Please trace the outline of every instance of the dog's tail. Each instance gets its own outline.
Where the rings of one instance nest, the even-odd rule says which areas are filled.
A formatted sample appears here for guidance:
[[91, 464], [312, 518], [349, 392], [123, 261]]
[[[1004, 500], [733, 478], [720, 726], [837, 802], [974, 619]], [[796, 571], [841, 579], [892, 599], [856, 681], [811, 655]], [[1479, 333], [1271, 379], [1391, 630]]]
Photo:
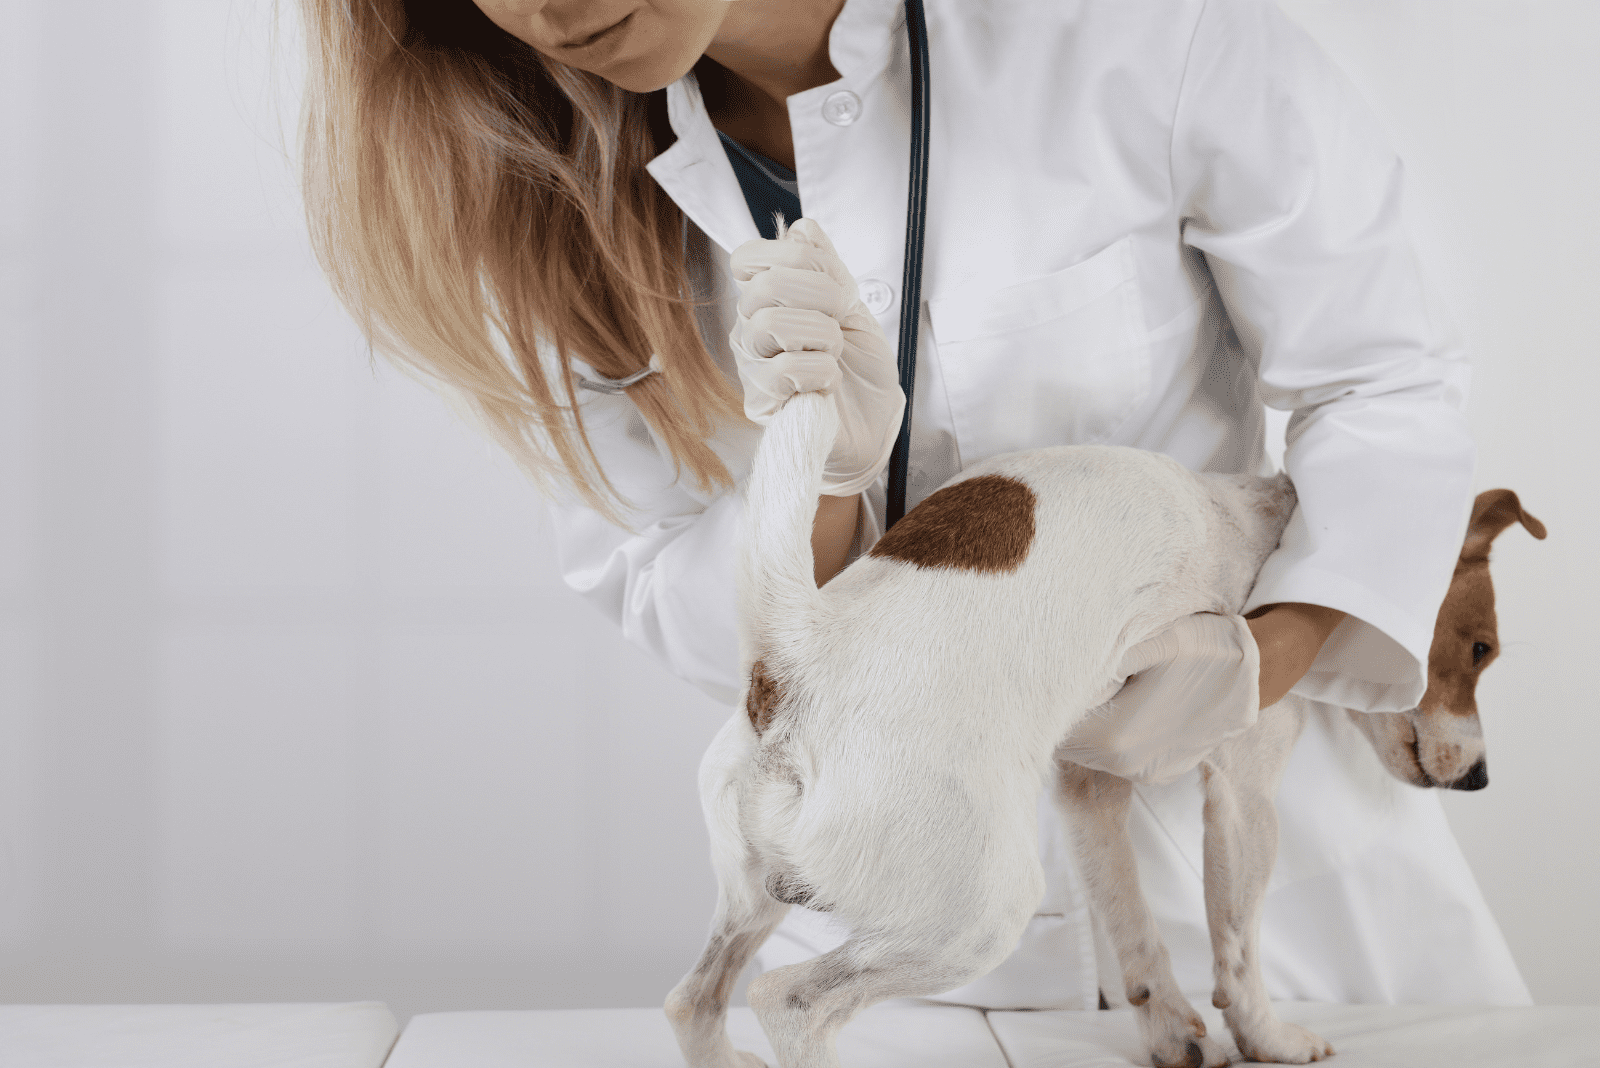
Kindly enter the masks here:
[[798, 648], [813, 631], [825, 604], [815, 581], [811, 539], [825, 463], [840, 425], [833, 397], [807, 391], [792, 396], [769, 422], [757, 451], [747, 489], [746, 530], [741, 553], [741, 608], [756, 643], [756, 656]]

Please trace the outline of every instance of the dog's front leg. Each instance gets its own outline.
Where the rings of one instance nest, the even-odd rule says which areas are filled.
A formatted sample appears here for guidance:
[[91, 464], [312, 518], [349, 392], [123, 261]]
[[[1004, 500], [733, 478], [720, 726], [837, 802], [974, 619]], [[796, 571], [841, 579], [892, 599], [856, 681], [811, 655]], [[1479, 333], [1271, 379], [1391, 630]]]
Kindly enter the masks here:
[[1200, 766], [1204, 795], [1204, 880], [1208, 923], [1214, 952], [1215, 989], [1212, 1003], [1222, 1010], [1242, 1054], [1250, 1061], [1305, 1064], [1334, 1054], [1331, 1045], [1305, 1028], [1279, 1020], [1272, 1009], [1261, 973], [1259, 950], [1259, 923], [1264, 896], [1276, 856], [1278, 824], [1273, 798], [1304, 718], [1293, 695], [1262, 713], [1260, 723], [1243, 735], [1219, 748]]
[[1184, 997], [1171, 970], [1170, 958], [1139, 887], [1136, 861], [1126, 827], [1132, 784], [1115, 776], [1058, 760], [1056, 800], [1074, 834], [1075, 849], [1091, 901], [1117, 954], [1128, 1000], [1135, 1008], [1141, 1036], [1156, 1068], [1219, 1068], [1230, 1063], [1226, 1050], [1207, 1036], [1203, 1020]]

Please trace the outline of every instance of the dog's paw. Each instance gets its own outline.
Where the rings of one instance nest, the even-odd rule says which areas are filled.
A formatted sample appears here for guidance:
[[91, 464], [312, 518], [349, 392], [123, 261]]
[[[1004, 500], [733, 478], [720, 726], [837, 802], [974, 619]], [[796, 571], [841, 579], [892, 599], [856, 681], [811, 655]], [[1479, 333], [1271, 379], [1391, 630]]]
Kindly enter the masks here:
[[1334, 1055], [1334, 1048], [1325, 1040], [1300, 1025], [1273, 1019], [1256, 1024], [1246, 1032], [1235, 1030], [1235, 1037], [1245, 1060], [1262, 1063], [1303, 1064], [1322, 1060]]
[[724, 1054], [714, 1056], [708, 1059], [698, 1061], [691, 1059], [686, 1060], [689, 1068], [767, 1068], [765, 1061], [755, 1054], [747, 1051], [730, 1049]]
[[1152, 1051], [1152, 1068], [1222, 1068], [1231, 1062], [1225, 1049], [1213, 1040], [1203, 1035], [1189, 1035], [1162, 1044]]
[[1150, 1052], [1153, 1068], [1222, 1068], [1231, 1062], [1226, 1049], [1208, 1036], [1204, 1021], [1185, 1000], [1174, 994], [1150, 998], [1147, 990], [1135, 993], [1143, 993], [1148, 1000], [1136, 1004], [1136, 1018], [1144, 1045]]

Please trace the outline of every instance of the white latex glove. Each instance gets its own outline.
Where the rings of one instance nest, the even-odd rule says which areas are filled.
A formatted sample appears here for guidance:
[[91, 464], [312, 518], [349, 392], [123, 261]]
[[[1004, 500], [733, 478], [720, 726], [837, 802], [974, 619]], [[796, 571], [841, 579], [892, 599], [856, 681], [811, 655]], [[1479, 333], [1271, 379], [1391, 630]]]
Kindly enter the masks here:
[[729, 338], [744, 389], [746, 416], [763, 427], [793, 393], [815, 391], [834, 396], [841, 426], [825, 468], [821, 494], [849, 497], [869, 487], [887, 465], [899, 429], [904, 405], [893, 350], [877, 320], [860, 301], [854, 279], [815, 220], [802, 217], [775, 240], [758, 239], [744, 243], [731, 254], [732, 274], [739, 286], [738, 320]]
[[1117, 668], [1127, 680], [1108, 702], [1093, 709], [1058, 748], [1058, 754], [1073, 762], [1138, 782], [1167, 784], [1186, 773], [1217, 745], [1244, 732], [1258, 720], [1260, 652], [1243, 616], [1196, 612], [1130, 649]]

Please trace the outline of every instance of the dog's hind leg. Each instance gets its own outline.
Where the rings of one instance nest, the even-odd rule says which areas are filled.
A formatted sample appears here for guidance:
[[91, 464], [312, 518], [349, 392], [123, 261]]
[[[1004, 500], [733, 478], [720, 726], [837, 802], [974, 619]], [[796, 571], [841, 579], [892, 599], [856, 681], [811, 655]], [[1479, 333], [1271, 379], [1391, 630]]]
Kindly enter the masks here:
[[963, 917], [853, 935], [846, 943], [811, 960], [775, 969], [751, 980], [748, 998], [777, 1054], [779, 1068], [839, 1068], [835, 1039], [839, 1030], [861, 1011], [886, 999], [939, 993], [964, 985], [997, 965], [1014, 946], [1040, 896], [1034, 893], [1015, 910], [1017, 916], [991, 922], [970, 923]]
[[[688, 1068], [762, 1068], [764, 1062], [754, 1054], [734, 1049], [726, 1031], [726, 1013], [734, 984], [755, 953], [790, 907], [768, 899], [768, 904], [754, 910], [728, 908], [725, 898], [720, 905], [711, 936], [694, 969], [676, 986], [667, 999], [666, 1009]], [[759, 882], [752, 882], [752, 889], [759, 895]]]
[[[1011, 953], [1046, 889], [1037, 847], [1036, 800], [1018, 790], [1011, 806], [996, 802], [979, 813], [964, 812], [962, 803], [932, 813], [925, 823], [894, 821], [895, 843], [852, 858], [849, 878], [835, 882], [824, 879], [821, 890], [838, 918], [853, 932], [844, 944], [811, 960], [775, 969], [752, 979], [747, 997], [777, 1054], [779, 1068], [839, 1068], [834, 1039], [841, 1028], [865, 1008], [891, 998], [923, 996], [955, 989], [990, 971]], [[803, 856], [799, 858], [801, 874], [807, 874]]]
[[1109, 774], [1058, 760], [1056, 800], [1068, 822], [1092, 906], [1102, 922], [1117, 955], [1128, 1000], [1135, 1008], [1140, 1034], [1156, 1068], [1219, 1068], [1230, 1063], [1226, 1050], [1208, 1036], [1204, 1022], [1183, 995], [1172, 971], [1170, 957], [1140, 890], [1135, 856], [1125, 827], [1132, 789], [1131, 783]]
[[727, 1007], [734, 985], [747, 964], [789, 908], [769, 896], [762, 886], [765, 869], [742, 834], [739, 808], [744, 776], [755, 738], [742, 711], [734, 716], [713, 742], [700, 768], [700, 790], [712, 846], [713, 863], [719, 886], [718, 903], [711, 936], [696, 965], [670, 993], [664, 1006], [688, 1068], [763, 1068], [764, 1061], [752, 1053], [734, 1050], [726, 1031]]
[[1200, 766], [1204, 795], [1204, 879], [1208, 923], [1214, 952], [1215, 991], [1212, 1004], [1221, 1009], [1241, 1051], [1249, 1061], [1303, 1064], [1333, 1055], [1329, 1043], [1302, 1027], [1276, 1018], [1260, 971], [1259, 926], [1262, 905], [1277, 850], [1278, 821], [1273, 799], [1302, 723], [1298, 698], [1292, 696], [1262, 712], [1260, 721], [1250, 731], [1218, 748]]

